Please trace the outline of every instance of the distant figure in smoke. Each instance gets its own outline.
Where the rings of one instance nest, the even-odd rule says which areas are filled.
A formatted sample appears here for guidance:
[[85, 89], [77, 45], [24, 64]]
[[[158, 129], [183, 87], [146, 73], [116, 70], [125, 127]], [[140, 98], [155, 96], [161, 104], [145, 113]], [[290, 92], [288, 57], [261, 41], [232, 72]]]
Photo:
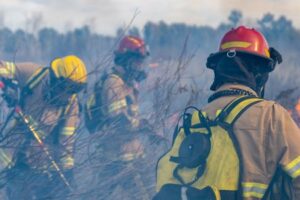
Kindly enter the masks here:
[[138, 95], [138, 83], [147, 77], [143, 64], [145, 59], [149, 54], [145, 44], [141, 38], [133, 36], [125, 36], [121, 41], [115, 53], [114, 61], [115, 65], [110, 73], [105, 73], [101, 80], [96, 83], [93, 94], [89, 99], [86, 105], [85, 119], [87, 128], [91, 132], [102, 131], [101, 135], [99, 148], [103, 154], [103, 162], [106, 166], [101, 169], [106, 178], [102, 177], [104, 183], [112, 187], [110, 189], [107, 185], [107, 191], [102, 191], [107, 195], [105, 199], [110, 199], [109, 194], [118, 184], [128, 188], [135, 187], [129, 183], [134, 180], [127, 177], [120, 182], [121, 178], [117, 179], [119, 183], [112, 183], [114, 179], [126, 171], [131, 164], [135, 162], [143, 156], [144, 152], [143, 146], [141, 143], [141, 133], [146, 124], [144, 120], [140, 120], [139, 116]]
[[73, 185], [73, 175], [74, 159], [73, 154], [75, 131], [78, 125], [79, 115], [79, 106], [77, 98], [77, 94], [85, 87], [86, 81], [86, 68], [84, 63], [76, 56], [71, 55], [65, 57], [54, 59], [48, 67], [40, 67], [40, 65], [33, 63], [15, 63], [0, 61], [0, 75], [2, 83], [3, 97], [7, 102], [8, 105], [13, 111], [10, 119], [15, 123], [2, 130], [1, 145], [1, 157], [2, 163], [6, 163], [6, 184], [8, 198], [12, 200], [49, 199], [66, 199]]

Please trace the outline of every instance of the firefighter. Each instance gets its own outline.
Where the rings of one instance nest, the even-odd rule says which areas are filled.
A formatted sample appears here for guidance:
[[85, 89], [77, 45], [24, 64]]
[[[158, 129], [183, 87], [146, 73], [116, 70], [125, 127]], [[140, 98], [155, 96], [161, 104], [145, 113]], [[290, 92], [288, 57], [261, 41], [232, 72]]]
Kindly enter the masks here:
[[9, 199], [43, 199], [52, 198], [65, 199], [73, 188], [74, 148], [75, 132], [79, 122], [79, 107], [77, 95], [85, 86], [86, 82], [86, 67], [82, 60], [72, 54], [61, 58], [57, 58], [52, 61], [49, 66], [41, 67], [41, 65], [33, 63], [26, 63], [0, 62], [0, 74], [2, 82], [3, 97], [7, 102], [8, 106], [12, 108], [11, 122], [7, 121], [10, 125], [5, 128], [2, 132], [1, 144], [2, 160], [6, 160], [6, 165], [7, 195]]
[[[86, 125], [90, 132], [102, 132], [100, 140], [101, 154], [109, 164], [102, 170], [106, 176], [116, 174], [127, 169], [129, 165], [140, 158], [144, 155], [143, 146], [141, 143], [141, 125], [139, 117], [138, 94], [138, 84], [147, 77], [144, 66], [144, 61], [149, 54], [145, 44], [141, 38], [133, 36], [125, 36], [120, 42], [117, 49], [114, 53], [114, 60], [115, 66], [112, 68], [110, 73], [106, 73], [102, 76], [101, 80], [96, 83], [93, 94], [89, 99], [86, 105]], [[111, 169], [117, 169], [113, 173]], [[125, 186], [127, 180], [123, 180]]]
[[[300, 139], [300, 132], [298, 127], [286, 110], [276, 102], [263, 99], [265, 88], [269, 75], [275, 68], [276, 64], [283, 62], [280, 53], [273, 48], [269, 48], [268, 43], [260, 32], [252, 28], [240, 26], [226, 33], [221, 41], [218, 52], [210, 55], [207, 60], [207, 67], [214, 71], [214, 80], [210, 89], [215, 92], [209, 97], [207, 105], [202, 109], [192, 116], [190, 129], [185, 126], [175, 137], [171, 150], [159, 161], [158, 166], [157, 188], [159, 192], [154, 199], [180, 199], [184, 196], [188, 199], [243, 199], [247, 200], [270, 199], [300, 199], [300, 147], [298, 143]], [[208, 152], [204, 156], [205, 160], [194, 170], [195, 166], [190, 167], [179, 167], [172, 173], [175, 167], [180, 160], [180, 155], [183, 151], [177, 149], [184, 149], [186, 144], [200, 145], [188, 140], [187, 131], [200, 132], [192, 128], [201, 127], [204, 121], [204, 127], [208, 128], [208, 134], [212, 135], [210, 140], [198, 139], [202, 144], [206, 144], [207, 149], [198, 153], [203, 156], [203, 152]], [[222, 135], [222, 131], [216, 136], [215, 132], [220, 129], [228, 130], [228, 134]], [[228, 145], [235, 146], [235, 153], [229, 154]], [[187, 139], [180, 144], [183, 131]], [[193, 145], [188, 145], [189, 149], [185, 152], [192, 151]], [[184, 184], [188, 180], [193, 180], [190, 185]], [[224, 170], [231, 173], [222, 174]], [[197, 149], [206, 148], [203, 145]], [[231, 139], [226, 140], [229, 134]], [[222, 136], [222, 141], [217, 139]], [[206, 198], [210, 194], [212, 198]], [[195, 176], [191, 175], [197, 172]]]

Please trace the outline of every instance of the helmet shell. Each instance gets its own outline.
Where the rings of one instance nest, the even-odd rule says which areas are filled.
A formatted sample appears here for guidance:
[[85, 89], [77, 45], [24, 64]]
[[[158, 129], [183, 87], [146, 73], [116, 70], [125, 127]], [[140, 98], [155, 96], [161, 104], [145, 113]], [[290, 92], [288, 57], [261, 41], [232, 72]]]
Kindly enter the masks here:
[[75, 83], [81, 84], [85, 84], [87, 81], [87, 74], [86, 67], [84, 63], [81, 59], [76, 56], [72, 55], [69, 55], [64, 57], [55, 59], [51, 62], [50, 67], [54, 73], [55, 77], [59, 79], [64, 79], [69, 80]]
[[222, 39], [220, 43], [218, 52], [210, 55], [209, 60], [208, 67], [213, 69], [215, 65], [221, 56], [225, 54], [225, 55], [230, 56], [230, 54], [235, 55], [235, 53], [241, 54], [245, 54], [255, 56], [256, 58], [264, 60], [268, 62], [272, 61], [270, 55], [269, 46], [265, 38], [262, 33], [253, 28], [248, 28], [244, 26], [240, 26], [232, 29], [225, 34]]
[[138, 37], [134, 36], [125, 36], [120, 42], [118, 48], [115, 52], [117, 54], [124, 54], [131, 53], [136, 54], [140, 56], [145, 57], [149, 55], [149, 52], [146, 47], [144, 40]]

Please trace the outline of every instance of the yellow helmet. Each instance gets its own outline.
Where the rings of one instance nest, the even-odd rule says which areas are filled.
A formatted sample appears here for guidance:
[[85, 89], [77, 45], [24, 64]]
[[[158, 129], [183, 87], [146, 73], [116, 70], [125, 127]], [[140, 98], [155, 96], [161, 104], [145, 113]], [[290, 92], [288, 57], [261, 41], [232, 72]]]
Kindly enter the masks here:
[[77, 84], [85, 84], [87, 80], [87, 73], [86, 68], [84, 63], [81, 59], [76, 56], [72, 55], [69, 55], [64, 57], [55, 59], [51, 62], [50, 67], [54, 73], [55, 77], [58, 79], [66, 79]]

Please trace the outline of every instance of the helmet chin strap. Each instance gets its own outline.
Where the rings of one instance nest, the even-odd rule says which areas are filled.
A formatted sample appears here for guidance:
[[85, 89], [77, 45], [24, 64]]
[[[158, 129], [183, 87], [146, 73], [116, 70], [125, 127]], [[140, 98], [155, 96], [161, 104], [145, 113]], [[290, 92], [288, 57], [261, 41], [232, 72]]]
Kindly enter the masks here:
[[268, 79], [269, 75], [268, 73], [262, 73], [264, 74], [259, 74], [255, 77], [256, 83], [256, 91], [259, 96], [259, 97], [263, 98], [264, 96], [265, 90], [265, 86]]

